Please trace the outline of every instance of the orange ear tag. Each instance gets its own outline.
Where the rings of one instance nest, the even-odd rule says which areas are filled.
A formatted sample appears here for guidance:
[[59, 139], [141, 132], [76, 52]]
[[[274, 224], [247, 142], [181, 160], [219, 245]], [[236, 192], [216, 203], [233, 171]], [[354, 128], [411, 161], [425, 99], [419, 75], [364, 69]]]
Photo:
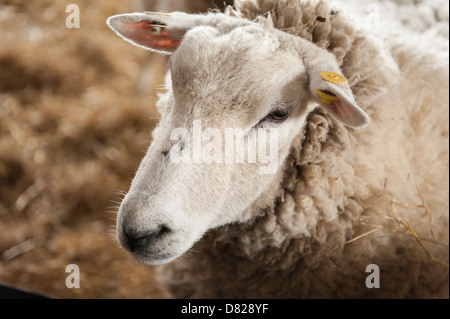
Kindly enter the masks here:
[[334, 84], [346, 84], [348, 81], [344, 76], [334, 72], [329, 71], [325, 71], [320, 74], [320, 75], [323, 80], [330, 82]]
[[125, 21], [127, 22], [122, 22], [124, 29], [128, 31], [123, 34], [132, 39], [138, 44], [153, 48], [154, 49], [166, 51], [173, 51], [181, 44], [181, 40], [171, 35], [167, 30], [167, 26], [163, 23], [156, 21], [147, 21], [131, 22]]
[[166, 25], [161, 23], [153, 21], [149, 23], [147, 22], [143, 23], [142, 28], [149, 30], [147, 37], [153, 44], [153, 47], [159, 49], [169, 49], [180, 46], [181, 40], [172, 37], [168, 31], [166, 31]]
[[317, 90], [317, 92], [320, 98], [320, 101], [326, 104], [331, 104], [335, 101], [339, 100], [340, 99], [336, 96], [329, 93], [325, 92], [321, 90]]

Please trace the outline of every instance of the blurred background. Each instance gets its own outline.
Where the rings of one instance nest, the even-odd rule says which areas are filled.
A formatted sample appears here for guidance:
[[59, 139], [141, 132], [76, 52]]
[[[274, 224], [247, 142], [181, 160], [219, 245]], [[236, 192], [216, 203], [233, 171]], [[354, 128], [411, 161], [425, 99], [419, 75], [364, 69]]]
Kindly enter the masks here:
[[[106, 26], [105, 21], [111, 15], [142, 10], [199, 12], [207, 9], [223, 7], [225, 1], [203, 0], [114, 0], [55, 0], [0, 0], [0, 283], [38, 292], [57, 298], [165, 298], [166, 294], [155, 281], [152, 268], [140, 265], [120, 248], [114, 237], [115, 211], [151, 141], [151, 131], [157, 123], [159, 115], [154, 106], [165, 72], [166, 58], [135, 47], [120, 39]], [[81, 273], [79, 290], [66, 288], [66, 267], [69, 263], [78, 265]], [[66, 6], [72, 3], [78, 5], [80, 12], [80, 28], [66, 28], [66, 19], [72, 12], [66, 12]]]

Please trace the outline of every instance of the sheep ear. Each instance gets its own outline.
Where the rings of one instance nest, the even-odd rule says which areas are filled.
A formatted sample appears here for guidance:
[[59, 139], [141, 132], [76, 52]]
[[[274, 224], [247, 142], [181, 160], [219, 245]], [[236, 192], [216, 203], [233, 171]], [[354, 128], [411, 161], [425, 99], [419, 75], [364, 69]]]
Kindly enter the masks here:
[[337, 66], [328, 64], [313, 67], [310, 71], [310, 90], [317, 101], [331, 114], [337, 119], [346, 125], [353, 128], [358, 129], [364, 128], [370, 124], [370, 118], [364, 110], [356, 104], [347, 80], [340, 72]]
[[[181, 43], [182, 38], [187, 29], [182, 27], [176, 17], [181, 16], [181, 20], [185, 22], [188, 15], [178, 12], [172, 14], [168, 13], [148, 13], [135, 13], [115, 15], [107, 19], [107, 25], [121, 37], [127, 41], [140, 47], [165, 54], [170, 54], [174, 52]], [[177, 23], [173, 23], [174, 18]], [[174, 27], [175, 24], [179, 25]]]

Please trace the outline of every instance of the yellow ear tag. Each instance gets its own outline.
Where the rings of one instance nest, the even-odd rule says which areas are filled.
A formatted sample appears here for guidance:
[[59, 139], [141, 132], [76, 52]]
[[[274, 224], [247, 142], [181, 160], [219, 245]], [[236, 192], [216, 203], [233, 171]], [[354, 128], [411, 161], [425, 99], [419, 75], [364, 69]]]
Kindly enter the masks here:
[[320, 74], [323, 80], [330, 82], [334, 84], [345, 84], [349, 81], [342, 75], [338, 74], [334, 72], [329, 71], [325, 71]]
[[339, 100], [339, 98], [337, 96], [333, 95], [330, 94], [320, 90], [317, 90], [317, 92], [320, 98], [320, 101], [326, 104], [330, 104], [335, 101]]

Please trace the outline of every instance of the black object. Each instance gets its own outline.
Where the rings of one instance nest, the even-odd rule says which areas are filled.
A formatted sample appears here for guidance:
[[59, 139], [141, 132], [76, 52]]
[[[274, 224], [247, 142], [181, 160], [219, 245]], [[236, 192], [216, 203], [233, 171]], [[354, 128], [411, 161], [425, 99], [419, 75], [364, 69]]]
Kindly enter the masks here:
[[0, 299], [49, 299], [49, 297], [37, 293], [21, 290], [11, 287], [3, 285], [0, 285]]

